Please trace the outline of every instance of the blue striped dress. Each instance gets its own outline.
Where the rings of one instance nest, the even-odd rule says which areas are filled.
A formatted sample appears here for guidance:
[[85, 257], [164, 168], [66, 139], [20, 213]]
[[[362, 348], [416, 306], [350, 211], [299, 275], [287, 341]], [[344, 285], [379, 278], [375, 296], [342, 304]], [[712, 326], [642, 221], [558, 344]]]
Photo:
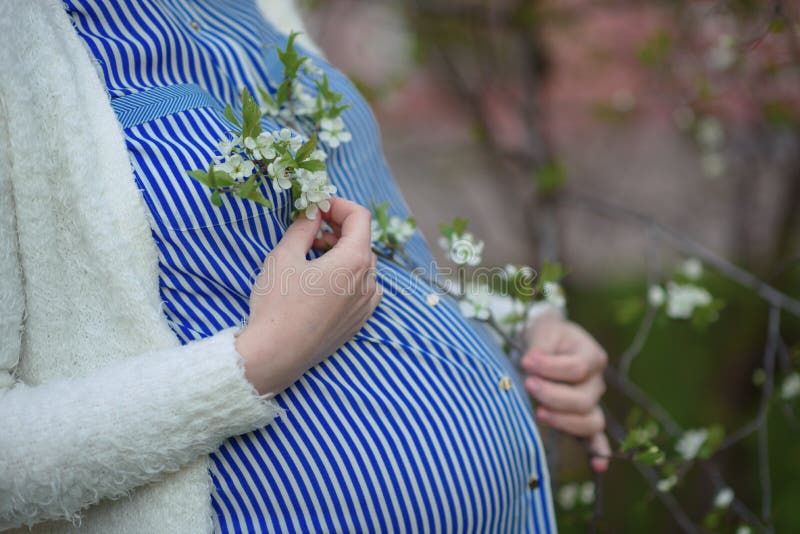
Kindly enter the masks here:
[[[461, 318], [456, 304], [445, 297], [435, 306], [425, 302], [432, 290], [389, 263], [379, 262], [379, 280], [387, 288], [381, 304], [363, 329], [333, 355], [276, 398], [286, 414], [267, 427], [227, 440], [212, 456], [213, 508], [219, 532], [440, 533], [484, 532], [493, 533], [554, 532], [555, 526], [544, 454], [526, 397], [500, 349], [481, 328]], [[135, 178], [150, 211], [151, 232], [159, 250], [159, 281], [166, 319], [184, 344], [238, 324], [247, 317], [249, 291], [266, 255], [277, 244], [290, 222], [291, 198], [265, 184], [263, 191], [276, 207], [270, 210], [230, 196], [221, 208], [211, 206], [207, 189], [184, 174], [187, 169], [205, 168], [231, 126], [222, 115], [223, 102], [237, 105], [239, 90], [260, 85], [275, 90], [283, 74], [272, 45], [283, 46], [287, 37], [266, 21], [253, 0], [68, 0], [64, 3], [77, 31], [96, 62], [124, 132]], [[346, 78], [322, 58], [311, 56], [353, 107], [342, 116], [354, 140], [328, 152], [329, 173], [341, 196], [368, 205], [390, 200], [393, 214], [404, 216], [409, 212], [385, 163], [377, 125], [367, 103]], [[426, 265], [432, 256], [418, 235], [407, 244], [412, 259]], [[271, 131], [279, 126], [264, 118], [264, 127]], [[310, 78], [300, 80], [314, 94]], [[513, 388], [503, 387], [512, 376]]]

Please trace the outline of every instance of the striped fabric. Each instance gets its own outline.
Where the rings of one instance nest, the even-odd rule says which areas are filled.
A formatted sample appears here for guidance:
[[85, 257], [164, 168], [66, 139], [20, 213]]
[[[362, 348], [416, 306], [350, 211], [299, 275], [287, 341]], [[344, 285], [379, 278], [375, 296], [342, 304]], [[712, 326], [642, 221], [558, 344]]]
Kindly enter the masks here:
[[[379, 278], [386, 290], [383, 301], [365, 327], [341, 349], [276, 398], [287, 414], [267, 427], [226, 441], [212, 457], [213, 505], [218, 532], [369, 532], [496, 533], [553, 532], [555, 528], [544, 455], [525, 395], [515, 378], [511, 390], [499, 386], [504, 377], [515, 376], [498, 347], [481, 328], [462, 319], [455, 303], [445, 298], [433, 307], [425, 302], [432, 290], [389, 263], [378, 262]], [[261, 85], [275, 90], [282, 78], [272, 45], [283, 46], [286, 37], [265, 21], [252, 0], [66, 0], [65, 4], [78, 32], [95, 58], [123, 128], [134, 173], [151, 213], [152, 234], [159, 251], [160, 289], [168, 322], [184, 344], [208, 336], [247, 318], [249, 290], [266, 254], [277, 244], [290, 222], [290, 197], [265, 185], [263, 191], [276, 207], [271, 210], [227, 196], [221, 209], [211, 206], [206, 189], [186, 175], [184, 170], [205, 167], [230, 127], [221, 112], [224, 101], [235, 105], [240, 88]], [[329, 151], [329, 172], [341, 195], [365, 205], [391, 201], [393, 214], [406, 215], [408, 210], [384, 162], [377, 125], [367, 104], [347, 79], [319, 57], [313, 60], [330, 76], [332, 87], [354, 106], [343, 115], [354, 141]], [[418, 264], [428, 264], [431, 255], [418, 235], [409, 242], [410, 255]], [[275, 129], [277, 125], [264, 120], [264, 128]], [[310, 79], [301, 80], [313, 92]]]

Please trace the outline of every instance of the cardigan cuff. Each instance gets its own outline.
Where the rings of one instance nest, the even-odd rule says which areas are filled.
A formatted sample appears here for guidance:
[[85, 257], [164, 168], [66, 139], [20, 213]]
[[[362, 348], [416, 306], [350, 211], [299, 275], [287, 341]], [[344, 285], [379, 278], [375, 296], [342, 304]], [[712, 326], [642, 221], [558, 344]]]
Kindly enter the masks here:
[[196, 397], [197, 411], [204, 414], [204, 419], [211, 423], [218, 422], [223, 435], [227, 436], [241, 434], [270, 423], [274, 419], [286, 413], [272, 399], [275, 395], [271, 393], [261, 395], [245, 376], [244, 358], [236, 351], [235, 343], [240, 327], [231, 327], [202, 340], [197, 341], [186, 346], [191, 352], [192, 361], [189, 380], [191, 384], [183, 386], [196, 390], [184, 392]]

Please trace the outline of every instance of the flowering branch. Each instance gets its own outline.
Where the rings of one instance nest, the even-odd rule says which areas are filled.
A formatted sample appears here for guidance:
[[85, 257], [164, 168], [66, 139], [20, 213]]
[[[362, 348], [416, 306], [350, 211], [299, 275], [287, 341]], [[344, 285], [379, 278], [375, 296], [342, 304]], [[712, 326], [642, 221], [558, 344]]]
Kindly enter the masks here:
[[[187, 171], [190, 176], [212, 190], [210, 200], [216, 206], [223, 206], [222, 194], [233, 194], [271, 209], [272, 205], [260, 187], [269, 179], [277, 192], [289, 192], [293, 198], [294, 214], [302, 213], [314, 220], [320, 210], [326, 212], [330, 207], [329, 199], [336, 193], [336, 187], [330, 182], [325, 165], [327, 153], [317, 145], [319, 140], [332, 150], [351, 139], [351, 134], [344, 129], [344, 123], [340, 116], [349, 106], [341, 104], [342, 95], [331, 90], [327, 76], [318, 69], [308, 57], [300, 55], [293, 44], [299, 33], [290, 34], [284, 49], [275, 49], [284, 68], [284, 79], [274, 94], [259, 86], [260, 104], [246, 88], [241, 92], [241, 115], [237, 116], [229, 102], [222, 113], [232, 126], [231, 137], [223, 139], [218, 144], [219, 155], [214, 157], [207, 170]], [[312, 78], [317, 88], [316, 96], [309, 95], [299, 78], [301, 70]], [[262, 121], [266, 116], [284, 127], [269, 132], [263, 130]], [[298, 132], [304, 131], [303, 124], [309, 124], [307, 137]]]

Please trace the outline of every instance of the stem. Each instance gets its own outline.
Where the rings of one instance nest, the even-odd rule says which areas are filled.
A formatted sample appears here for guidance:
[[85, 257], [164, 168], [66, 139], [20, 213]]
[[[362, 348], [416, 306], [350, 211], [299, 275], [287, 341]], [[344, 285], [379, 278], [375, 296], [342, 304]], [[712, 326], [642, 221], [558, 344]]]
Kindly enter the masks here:
[[695, 256], [717, 269], [721, 273], [741, 285], [752, 290], [771, 305], [780, 308], [800, 318], [800, 301], [781, 292], [749, 272], [742, 269], [691, 239], [683, 237], [673, 230], [649, 217], [630, 209], [590, 195], [572, 192], [564, 197], [571, 201], [582, 204], [608, 217], [627, 221], [640, 226], [649, 227], [659, 238], [669, 242], [676, 249], [688, 255]]

